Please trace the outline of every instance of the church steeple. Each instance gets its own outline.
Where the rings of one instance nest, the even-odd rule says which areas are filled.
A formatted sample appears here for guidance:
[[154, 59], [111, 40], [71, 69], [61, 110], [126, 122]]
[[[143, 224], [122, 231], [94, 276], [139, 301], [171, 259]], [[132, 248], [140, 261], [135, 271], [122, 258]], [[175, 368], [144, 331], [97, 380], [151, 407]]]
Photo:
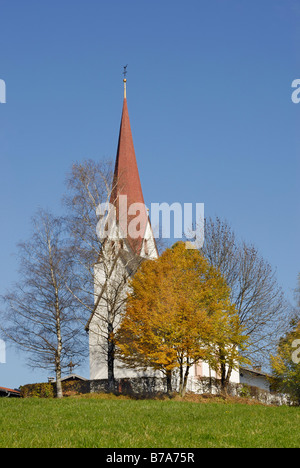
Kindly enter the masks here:
[[[140, 255], [144, 237], [148, 220], [148, 216], [146, 208], [144, 204], [144, 199], [139, 174], [134, 147], [127, 104], [126, 87], [126, 73], [124, 79], [124, 97], [117, 152], [114, 174], [113, 187], [110, 199], [111, 204], [115, 205], [117, 212], [117, 221], [122, 223], [119, 217], [119, 199], [120, 195], [127, 195], [127, 206], [129, 210], [127, 214], [127, 239], [130, 246], [134, 253]], [[139, 233], [138, 237], [130, 235], [130, 231], [129, 227], [130, 223], [134, 218], [139, 220], [137, 227]], [[141, 211], [130, 210], [130, 207], [135, 203], [140, 203]]]

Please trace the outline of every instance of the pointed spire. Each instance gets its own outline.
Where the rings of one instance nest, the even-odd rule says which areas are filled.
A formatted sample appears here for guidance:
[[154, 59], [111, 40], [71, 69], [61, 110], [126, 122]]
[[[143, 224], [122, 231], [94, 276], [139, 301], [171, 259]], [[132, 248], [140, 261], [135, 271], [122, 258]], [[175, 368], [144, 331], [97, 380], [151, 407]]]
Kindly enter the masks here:
[[[126, 78], [124, 78], [124, 98], [116, 160], [114, 174], [113, 187], [110, 199], [110, 203], [115, 205], [117, 212], [117, 220], [122, 227], [122, 222], [119, 216], [119, 199], [120, 195], [127, 195], [127, 226], [123, 225], [126, 229], [128, 242], [135, 254], [140, 254], [144, 236], [148, 220], [148, 215], [144, 203], [144, 199], [138, 169], [133, 142], [126, 97]], [[136, 227], [140, 234], [137, 238], [134, 236], [130, 236], [131, 229], [128, 230], [130, 223], [133, 219], [140, 220]], [[130, 213], [130, 207], [135, 203], [144, 204], [141, 212], [134, 210]], [[132, 224], [131, 228], [135, 226]]]

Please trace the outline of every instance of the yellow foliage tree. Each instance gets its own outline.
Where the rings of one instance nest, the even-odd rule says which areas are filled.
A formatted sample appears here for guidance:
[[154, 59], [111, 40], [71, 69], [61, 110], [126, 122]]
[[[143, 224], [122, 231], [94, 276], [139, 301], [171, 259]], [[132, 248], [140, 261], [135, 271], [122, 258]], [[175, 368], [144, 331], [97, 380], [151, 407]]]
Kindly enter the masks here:
[[300, 321], [293, 321], [291, 324], [291, 330], [284, 336], [279, 341], [276, 355], [271, 355], [271, 363], [273, 379], [272, 380], [273, 387], [278, 391], [289, 394], [291, 398], [296, 404], [300, 405]]
[[182, 241], [165, 251], [157, 260], [146, 260], [130, 282], [131, 291], [128, 296], [126, 313], [116, 336], [119, 357], [128, 367], [160, 370], [166, 375], [168, 391], [171, 391], [172, 372], [178, 368], [180, 380], [180, 394], [185, 393], [189, 373], [191, 366], [201, 360], [210, 362], [212, 367], [221, 371], [225, 362], [232, 368], [236, 365], [240, 357], [238, 347], [242, 347], [245, 341], [234, 306], [229, 302], [230, 290], [220, 273], [210, 265], [198, 250], [188, 249]]

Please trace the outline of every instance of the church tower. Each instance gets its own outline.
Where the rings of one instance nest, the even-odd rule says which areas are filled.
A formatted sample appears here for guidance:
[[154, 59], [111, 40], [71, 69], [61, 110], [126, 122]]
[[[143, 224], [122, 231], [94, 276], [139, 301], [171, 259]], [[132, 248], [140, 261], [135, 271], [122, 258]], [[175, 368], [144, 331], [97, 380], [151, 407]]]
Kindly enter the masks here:
[[141, 262], [145, 259], [154, 259], [158, 257], [155, 240], [151, 226], [147, 209], [145, 205], [132, 136], [127, 104], [126, 87], [127, 82], [125, 74], [123, 82], [124, 86], [124, 97], [112, 189], [109, 201], [114, 213], [113, 224], [103, 242], [102, 255], [95, 267], [95, 308], [85, 329], [89, 332], [90, 374], [90, 380], [132, 377], [140, 375], [135, 371], [126, 369], [123, 364], [114, 359], [114, 344], [110, 337], [117, 329], [122, 319], [128, 290], [128, 280], [133, 276]]
[[[115, 346], [112, 338], [114, 333], [118, 328], [124, 316], [126, 299], [129, 288], [128, 282], [145, 259], [156, 259], [158, 255], [156, 245], [143, 195], [133, 141], [127, 103], [126, 88], [127, 80], [124, 76], [124, 97], [112, 188], [109, 199], [109, 209], [105, 224], [110, 226], [102, 240], [102, 250], [98, 262], [94, 267], [94, 308], [86, 327], [89, 334], [90, 380], [107, 380], [114, 391], [114, 379], [142, 377], [164, 377], [159, 371], [155, 372], [149, 368], [146, 372], [127, 368], [114, 356]], [[199, 362], [191, 368], [188, 383], [188, 390], [199, 393], [199, 377], [218, 378], [217, 374], [210, 367], [207, 362]], [[239, 383], [239, 370], [234, 370], [231, 377], [231, 382]], [[113, 222], [109, 224], [110, 213], [113, 213]]]
[[110, 203], [116, 207], [116, 219], [120, 229], [126, 240], [129, 249], [136, 255], [144, 257], [157, 257], [156, 247], [150, 224], [148, 213], [145, 204], [139, 174], [133, 141], [127, 104], [126, 89], [126, 78], [124, 78], [124, 94], [123, 107], [120, 128], [112, 191], [110, 199]]

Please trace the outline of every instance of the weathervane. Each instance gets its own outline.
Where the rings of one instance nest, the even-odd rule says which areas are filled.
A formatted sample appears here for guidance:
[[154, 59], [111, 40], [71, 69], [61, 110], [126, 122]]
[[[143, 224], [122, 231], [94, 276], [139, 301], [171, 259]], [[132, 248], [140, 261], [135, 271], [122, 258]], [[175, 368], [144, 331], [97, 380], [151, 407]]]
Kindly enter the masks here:
[[124, 100], [126, 97], [126, 86], [127, 78], [126, 80], [127, 71], [128, 63], [127, 65], [122, 68], [124, 68], [123, 73], [124, 77], [123, 81], [124, 85]]

